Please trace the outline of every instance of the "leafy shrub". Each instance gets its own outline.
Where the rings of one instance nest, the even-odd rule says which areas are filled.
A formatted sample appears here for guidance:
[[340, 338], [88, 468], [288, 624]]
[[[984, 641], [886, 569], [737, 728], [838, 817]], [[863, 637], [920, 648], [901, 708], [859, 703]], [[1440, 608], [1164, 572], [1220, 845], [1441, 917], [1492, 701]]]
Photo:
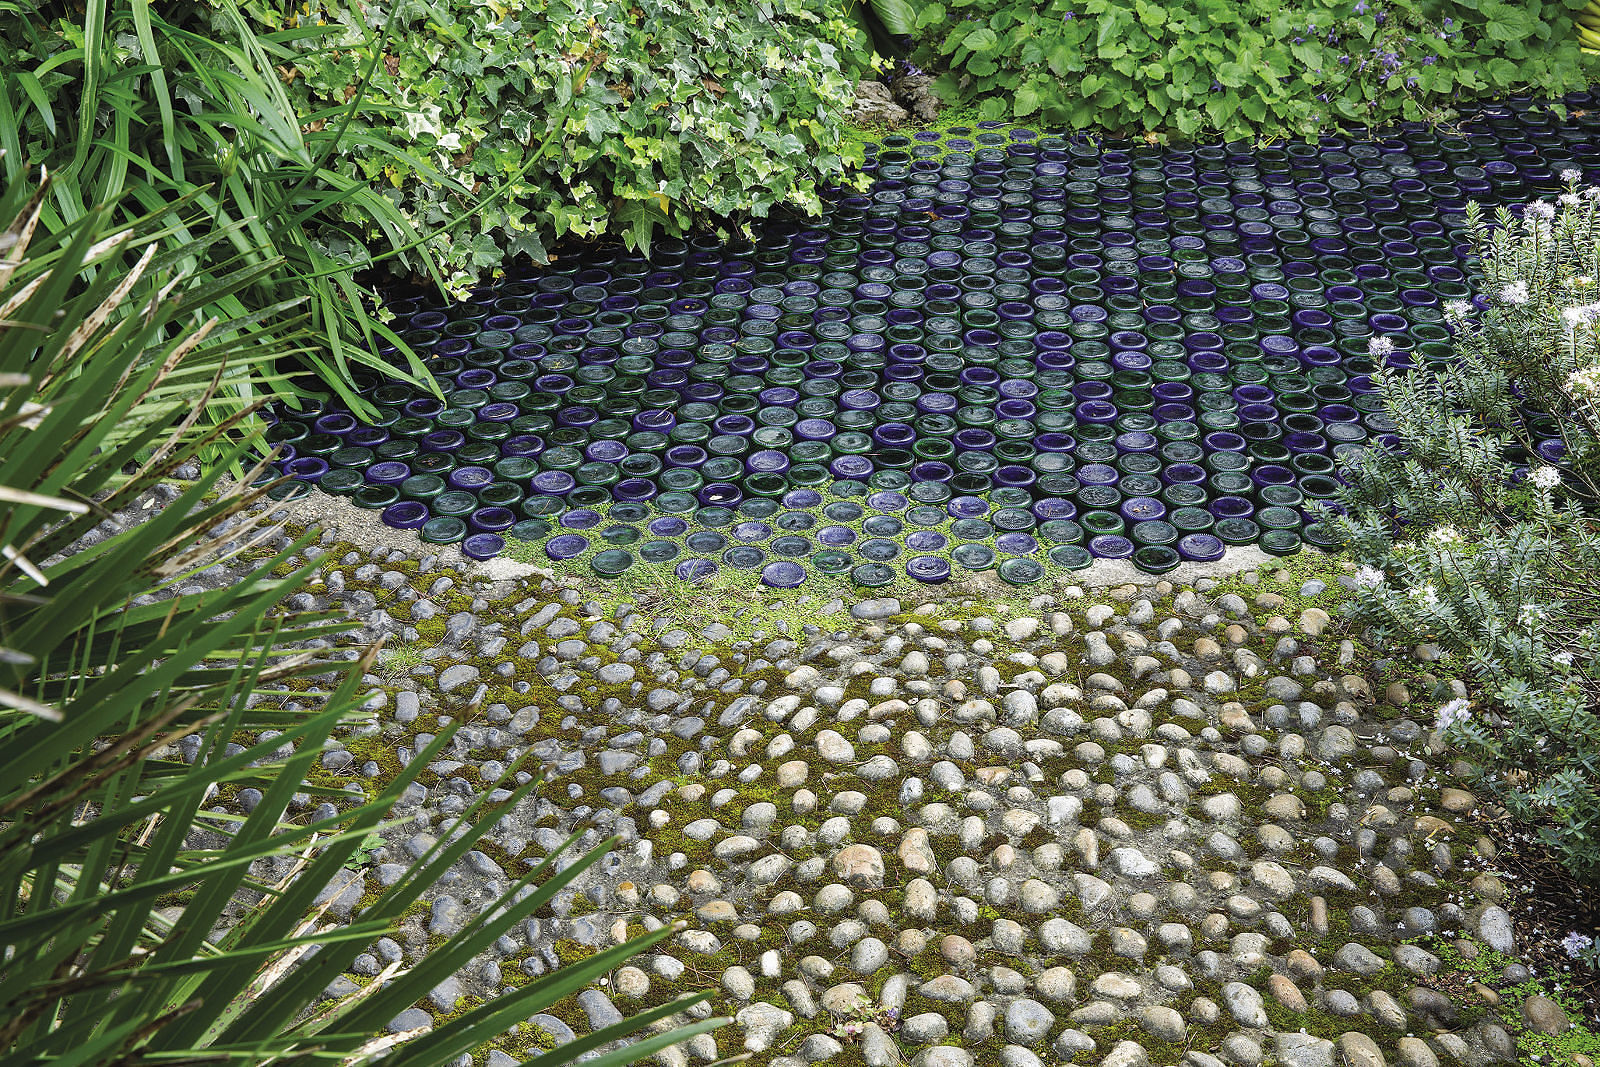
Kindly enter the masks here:
[[1531, 2], [1427, 0], [1053, 0], [1040, 4], [1010, 0], [932, 0], [920, 6], [918, 63], [946, 70], [936, 86], [946, 99], [980, 100], [986, 117], [1027, 119], [1050, 125], [1189, 138], [1212, 132], [1227, 138], [1264, 134], [1314, 136], [1338, 124], [1376, 125], [1400, 118], [1419, 119], [1461, 97], [1530, 85], [1547, 94], [1581, 86], [1580, 52], [1568, 12], [1582, 7], [1584, 0], [1539, 0]]
[[[192, 575], [259, 537], [266, 513], [244, 514], [260, 492], [206, 474], [126, 529], [102, 521], [136, 505], [241, 414], [208, 431], [198, 416], [214, 403], [227, 362], [273, 356], [297, 343], [281, 325], [242, 333], [238, 323], [210, 320], [180, 334], [170, 328], [193, 304], [226, 300], [255, 273], [197, 279], [173, 267], [175, 237], [159, 223], [117, 224], [118, 210], [97, 205], [57, 235], [39, 225], [47, 195], [17, 184], [0, 197], [0, 641], [0, 1007], [0, 1062], [106, 1066], [139, 1063], [370, 1063], [435, 1067], [473, 1050], [673, 932], [669, 927], [542, 977], [427, 1031], [388, 1035], [387, 1023], [558, 893], [598, 852], [556, 871], [556, 855], [514, 882], [488, 912], [404, 971], [397, 965], [351, 996], [325, 1003], [321, 993], [488, 830], [489, 801], [521, 802], [539, 779], [486, 794], [401, 878], [364, 898], [344, 925], [326, 921], [315, 904], [322, 890], [345, 891], [349, 865], [413, 779], [448, 743], [448, 729], [371, 798], [305, 784], [334, 730], [357, 716], [372, 650], [356, 660], [313, 651], [351, 624], [328, 614], [278, 612], [276, 602], [305, 585], [314, 565], [292, 566], [306, 539], [257, 562], [238, 583], [192, 589]], [[603, 1029], [533, 1061], [554, 1066], [687, 1008], [692, 996]], [[657, 1034], [594, 1063], [626, 1064], [718, 1023], [711, 1019], [673, 1033]], [[259, 789], [249, 815], [213, 814], [218, 790]], [[292, 812], [302, 791], [343, 798], [343, 812]], [[293, 687], [310, 710], [273, 707]], [[173, 747], [188, 740], [191, 758], [179, 761]]]
[[[336, 249], [360, 240], [406, 249], [419, 269], [432, 270], [413, 226], [386, 198], [328, 165], [359, 138], [366, 151], [387, 153], [400, 165], [427, 169], [422, 159], [410, 159], [375, 120], [355, 132], [344, 125], [361, 97], [341, 97], [315, 114], [296, 114], [269, 54], [282, 49], [282, 42], [253, 33], [232, 3], [219, 3], [212, 18], [189, 4], [154, 10], [147, 0], [91, 0], [85, 5], [0, 4], [0, 178], [13, 183], [44, 169], [54, 177], [40, 220], [48, 232], [61, 232], [103, 202], [127, 222], [154, 213], [182, 237], [173, 247], [196, 279], [217, 278], [244, 265], [253, 276], [211, 297], [202, 284], [173, 329], [190, 329], [210, 315], [237, 321], [241, 330], [309, 313], [311, 332], [302, 337], [301, 356], [345, 403], [362, 412], [365, 402], [349, 384], [353, 367], [369, 366], [405, 377], [407, 366], [391, 367], [375, 354], [397, 338], [364, 310], [372, 300], [354, 278], [353, 267], [371, 257], [340, 255]], [[267, 384], [258, 374], [230, 378], [230, 390], [246, 402]], [[458, 212], [469, 215], [475, 202], [462, 185]], [[424, 383], [431, 380], [413, 360], [408, 367]]]
[[[1594, 581], [1600, 567], [1600, 305], [1600, 190], [1529, 205], [1520, 220], [1502, 210], [1493, 229], [1470, 207], [1472, 237], [1483, 266], [1482, 314], [1463, 302], [1446, 308], [1459, 358], [1453, 365], [1380, 375], [1380, 392], [1396, 425], [1397, 447], [1367, 449], [1350, 471], [1343, 528], [1361, 570], [1354, 611], [1381, 642], [1431, 641], [1474, 677], [1483, 696], [1478, 707], [1458, 698], [1443, 704], [1437, 725], [1477, 766], [1483, 785], [1512, 815], [1532, 825], [1543, 842], [1580, 878], [1600, 879], [1600, 602]], [[1375, 352], [1384, 353], [1392, 341], [1375, 341]]]
[[[334, 163], [342, 174], [381, 189], [409, 225], [434, 235], [429, 246], [458, 286], [497, 269], [513, 254], [542, 260], [554, 239], [616, 234], [632, 247], [645, 247], [655, 233], [681, 235], [694, 225], [721, 223], [737, 215], [764, 216], [781, 204], [816, 212], [820, 184], [843, 173], [848, 152], [836, 117], [852, 100], [852, 81], [841, 68], [841, 52], [861, 47], [859, 33], [837, 8], [797, 0], [765, 0], [739, 8], [710, 0], [449, 0], [445, 3], [254, 0], [248, 11], [263, 31], [327, 23], [339, 32], [298, 40], [282, 58], [288, 91], [306, 117], [340, 105], [379, 54], [346, 152]], [[502, 190], [501, 205], [458, 231], [439, 232], [471, 205], [470, 189]], [[339, 240], [329, 251], [354, 261], [362, 256], [360, 238]], [[426, 165], [397, 157], [383, 146], [389, 137]], [[352, 213], [345, 217], [372, 238], [370, 219]]]

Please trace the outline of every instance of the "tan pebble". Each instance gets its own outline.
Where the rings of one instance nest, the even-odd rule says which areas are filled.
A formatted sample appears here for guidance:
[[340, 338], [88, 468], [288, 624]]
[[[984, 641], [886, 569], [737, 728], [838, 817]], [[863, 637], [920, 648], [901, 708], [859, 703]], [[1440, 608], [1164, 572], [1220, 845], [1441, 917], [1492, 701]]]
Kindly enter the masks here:
[[1194, 683], [1191, 675], [1185, 670], [1181, 668], [1174, 668], [1169, 671], [1165, 684], [1168, 689], [1181, 691], [1191, 689]]
[[1221, 648], [1215, 641], [1207, 637], [1199, 637], [1194, 644], [1194, 653], [1197, 658], [1208, 659], [1219, 657], [1221, 653]]
[[1385, 702], [1396, 707], [1405, 707], [1411, 703], [1412, 696], [1406, 685], [1402, 682], [1397, 680], [1386, 686], [1384, 693]]
[[1280, 615], [1272, 615], [1263, 624], [1263, 628], [1268, 634], [1279, 635], [1290, 632], [1293, 628], [1293, 624], [1287, 619]]
[[913, 828], [906, 831], [898, 848], [897, 853], [905, 869], [916, 874], [928, 874], [937, 870], [937, 862], [930, 846], [927, 830], [920, 828]]
[[1492, 902], [1500, 902], [1506, 899], [1508, 894], [1505, 886], [1495, 875], [1484, 873], [1474, 877], [1470, 886], [1479, 898]]
[[715, 923], [732, 922], [738, 918], [737, 911], [730, 902], [723, 900], [713, 900], [702, 905], [696, 909], [696, 915], [703, 923]]
[[1366, 702], [1371, 702], [1373, 698], [1369, 684], [1364, 678], [1356, 675], [1347, 675], [1340, 678], [1339, 683], [1340, 688], [1349, 696], [1354, 699]]
[[1219, 720], [1226, 731], [1233, 733], [1247, 733], [1254, 732], [1255, 726], [1244, 706], [1237, 702], [1230, 701], [1222, 706], [1219, 710]]
[[1272, 974], [1267, 981], [1268, 992], [1289, 1010], [1298, 1013], [1307, 1012], [1307, 1005], [1304, 996], [1295, 983], [1283, 974]]
[[999, 766], [978, 767], [974, 772], [974, 776], [980, 783], [991, 786], [998, 786], [1007, 781], [1012, 775], [1012, 768]]
[[715, 894], [721, 890], [721, 882], [714, 874], [703, 869], [696, 869], [690, 873], [686, 882], [687, 887], [691, 893], [700, 894]]
[[1324, 973], [1324, 968], [1310, 953], [1303, 949], [1294, 949], [1289, 952], [1285, 959], [1286, 966], [1290, 975], [1300, 980], [1307, 981], [1318, 981]]
[[1458, 788], [1443, 788], [1440, 793], [1440, 801], [1441, 807], [1448, 812], [1458, 814], [1470, 811], [1476, 806], [1476, 799], [1472, 793]]
[[1444, 820], [1432, 815], [1423, 815], [1416, 820], [1416, 827], [1417, 831], [1429, 836], [1440, 835], [1451, 835], [1455, 832], [1453, 826]]
[[1326, 936], [1329, 930], [1328, 910], [1326, 900], [1320, 896], [1313, 896], [1309, 904], [1309, 919], [1312, 930], [1319, 936]]
[[1237, 645], [1245, 643], [1249, 637], [1248, 631], [1241, 625], [1237, 623], [1232, 623], [1226, 629], [1224, 633], [1227, 640], [1232, 644]]
[[953, 966], [957, 968], [969, 967], [976, 962], [976, 950], [969, 940], [959, 935], [951, 934], [943, 937], [940, 941], [940, 952], [942, 957]]
[[1283, 607], [1286, 601], [1281, 595], [1270, 592], [1264, 592], [1256, 596], [1254, 603], [1257, 607], [1270, 610], [1275, 610]]
[[1279, 794], [1269, 798], [1262, 808], [1263, 813], [1278, 821], [1297, 821], [1303, 818], [1306, 810], [1304, 802], [1298, 797], [1291, 794]]
[[1093, 831], [1085, 827], [1078, 830], [1073, 839], [1073, 847], [1079, 854], [1085, 866], [1091, 870], [1095, 869], [1099, 866], [1098, 845], [1098, 839]]
[[1320, 608], [1310, 607], [1302, 611], [1299, 618], [1300, 630], [1310, 636], [1320, 636], [1331, 623], [1331, 618], [1327, 612]]

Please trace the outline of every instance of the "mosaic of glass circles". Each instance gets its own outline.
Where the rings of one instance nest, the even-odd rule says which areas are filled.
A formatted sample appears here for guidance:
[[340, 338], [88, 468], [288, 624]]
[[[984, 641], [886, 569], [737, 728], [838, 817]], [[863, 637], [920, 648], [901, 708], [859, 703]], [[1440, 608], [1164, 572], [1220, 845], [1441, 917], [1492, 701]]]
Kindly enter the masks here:
[[889, 137], [868, 153], [869, 192], [838, 191], [822, 220], [772, 220], [747, 247], [705, 239], [657, 242], [649, 258], [602, 252], [507, 281], [450, 307], [410, 298], [394, 302], [407, 342], [426, 357], [445, 399], [394, 382], [358, 381], [382, 415], [370, 424], [332, 408], [282, 412], [271, 430], [290, 495], [317, 486], [375, 511], [384, 522], [487, 559], [515, 538], [608, 576], [639, 566], [670, 567], [686, 581], [732, 567], [784, 588], [815, 573], [844, 575], [865, 586], [993, 569], [1014, 583], [1116, 557], [1155, 574], [1248, 543], [1280, 555], [1334, 540], [1318, 505], [1337, 493], [1341, 460], [1394, 430], [1373, 390], [1373, 337], [1393, 343], [1381, 362], [1407, 369], [1451, 358], [1443, 304], [1473, 298], [1464, 231], [1466, 203], [1512, 204], [1560, 192], [1566, 170], [1600, 179], [1600, 124], [1516, 102], [1487, 109], [1452, 134], [1410, 125], [1383, 135], [1258, 148], [1234, 143], [1163, 150], [996, 126]]

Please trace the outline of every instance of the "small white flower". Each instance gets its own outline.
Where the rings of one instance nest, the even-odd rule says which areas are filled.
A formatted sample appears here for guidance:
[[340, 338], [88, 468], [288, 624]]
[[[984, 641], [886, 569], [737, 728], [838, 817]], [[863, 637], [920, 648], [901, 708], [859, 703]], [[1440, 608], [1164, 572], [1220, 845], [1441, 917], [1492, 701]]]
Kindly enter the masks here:
[[1525, 211], [1525, 217], [1531, 217], [1537, 219], [1552, 219], [1556, 213], [1554, 206], [1545, 200], [1538, 200], [1527, 204]]
[[1352, 581], [1359, 587], [1374, 588], [1384, 583], [1386, 576], [1383, 570], [1375, 567], [1363, 565], [1353, 575]]
[[1429, 533], [1428, 537], [1436, 543], [1445, 544], [1460, 543], [1463, 539], [1462, 535], [1453, 526], [1447, 525], [1437, 528]]
[[1516, 305], [1526, 304], [1530, 297], [1527, 281], [1517, 281], [1507, 285], [1501, 290], [1500, 299], [1505, 303]]
[[1561, 943], [1564, 950], [1569, 957], [1575, 959], [1594, 944], [1594, 939], [1590, 936], [1575, 932], [1570, 932]]
[[1563, 650], [1551, 654], [1551, 659], [1555, 664], [1563, 669], [1569, 669], [1572, 665], [1574, 658], [1573, 653]]
[[1457, 724], [1469, 721], [1471, 717], [1468, 700], [1458, 698], [1448, 702], [1439, 708], [1437, 715], [1436, 730], [1442, 732]]
[[1591, 394], [1600, 393], [1600, 366], [1593, 366], [1571, 373], [1566, 383], [1568, 390], [1575, 394]]
[[1390, 338], [1383, 336], [1375, 336], [1370, 339], [1367, 347], [1369, 355], [1376, 356], [1383, 356], [1392, 353], [1395, 349], [1394, 343]]
[[1472, 314], [1473, 308], [1469, 301], [1463, 300], [1453, 300], [1445, 304], [1444, 309], [1447, 315], [1454, 318], [1464, 319]]
[[1561, 483], [1561, 473], [1554, 467], [1545, 465], [1537, 468], [1530, 474], [1530, 479], [1537, 488], [1548, 490], [1553, 489]]
[[1562, 193], [1558, 198], [1561, 205], [1568, 208], [1576, 207], [1581, 201], [1580, 197], [1573, 193]]
[[1409, 591], [1411, 598], [1426, 606], [1434, 606], [1439, 602], [1436, 588], [1430, 583]]
[[1541, 614], [1541, 610], [1535, 605], [1527, 604], [1520, 609], [1518, 615], [1518, 621], [1520, 625], [1527, 627], [1533, 626], [1537, 621]]
[[1582, 176], [1581, 170], [1574, 168], [1565, 168], [1560, 171], [1559, 176], [1560, 180], [1565, 183], [1573, 183], [1581, 180]]

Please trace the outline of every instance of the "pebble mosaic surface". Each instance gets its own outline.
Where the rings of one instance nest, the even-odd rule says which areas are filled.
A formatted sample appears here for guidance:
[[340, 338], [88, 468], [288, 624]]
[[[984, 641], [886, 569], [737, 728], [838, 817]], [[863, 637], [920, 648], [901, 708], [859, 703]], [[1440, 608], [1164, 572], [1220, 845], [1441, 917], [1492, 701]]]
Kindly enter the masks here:
[[[924, 602], [875, 597], [820, 601], [804, 589], [789, 594], [795, 623], [742, 631], [688, 612], [593, 602], [571, 580], [485, 581], [448, 549], [359, 551], [329, 528], [318, 548], [325, 578], [288, 604], [298, 610], [345, 608], [393, 650], [367, 678], [371, 716], [323, 753], [313, 783], [331, 790], [296, 802], [328, 818], [339, 793], [379, 790], [452, 722], [462, 728], [405, 793], [379, 847], [322, 893], [330, 921], [346, 921], [523, 757], [534, 756], [551, 774], [539, 797], [497, 816], [486, 837], [375, 944], [349, 947], [350, 970], [326, 991], [345, 996], [392, 964], [409, 965], [493, 906], [508, 884], [581, 830], [583, 848], [616, 834], [620, 846], [534, 916], [389, 1023], [395, 1034], [423, 1028], [642, 931], [683, 924], [666, 942], [449, 1067], [507, 1067], [694, 989], [715, 991], [702, 1010], [734, 1021], [653, 1058], [662, 1067], [688, 1067], [747, 1052], [763, 1067], [1046, 1067], [1483, 1067], [1516, 1062], [1523, 1028], [1560, 1035], [1569, 1023], [1548, 998], [1495, 993], [1529, 977], [1517, 956], [1524, 912], [1496, 872], [1475, 796], [1459, 787], [1435, 736], [1426, 661], [1407, 684], [1383, 681], [1337, 620], [1342, 578], [1242, 576], [1230, 592], [1201, 579], [1198, 592], [1161, 580], [1092, 591], [1059, 580], [998, 602], [934, 593]], [[240, 788], [211, 807], [219, 820], [250, 811], [260, 794]], [[273, 882], [293, 863], [257, 872]]]
[[377, 511], [384, 522], [486, 559], [515, 538], [609, 576], [639, 565], [671, 568], [687, 580], [724, 568], [758, 571], [765, 584], [792, 588], [817, 571], [880, 587], [903, 573], [933, 584], [964, 568], [1022, 583], [1099, 558], [1122, 558], [1153, 574], [1248, 543], [1280, 555], [1333, 540], [1316, 505], [1338, 490], [1340, 459], [1393, 431], [1373, 389], [1377, 364], [1406, 369], [1450, 358], [1445, 304], [1474, 299], [1464, 234], [1466, 201], [1505, 205], [1560, 192], [1566, 171], [1600, 179], [1600, 118], [1581, 111], [1569, 116], [1519, 102], [1487, 109], [1452, 133], [1412, 125], [1370, 140], [1328, 135], [1317, 144], [1134, 147], [992, 127], [888, 137], [868, 155], [869, 192], [841, 191], [820, 222], [771, 221], [748, 248], [702, 239], [658, 242], [650, 259], [597, 253], [443, 307], [397, 302], [407, 341], [426, 354], [445, 401], [403, 385], [365, 382], [383, 417], [366, 426], [342, 410], [287, 412], [272, 430], [292, 477]]

